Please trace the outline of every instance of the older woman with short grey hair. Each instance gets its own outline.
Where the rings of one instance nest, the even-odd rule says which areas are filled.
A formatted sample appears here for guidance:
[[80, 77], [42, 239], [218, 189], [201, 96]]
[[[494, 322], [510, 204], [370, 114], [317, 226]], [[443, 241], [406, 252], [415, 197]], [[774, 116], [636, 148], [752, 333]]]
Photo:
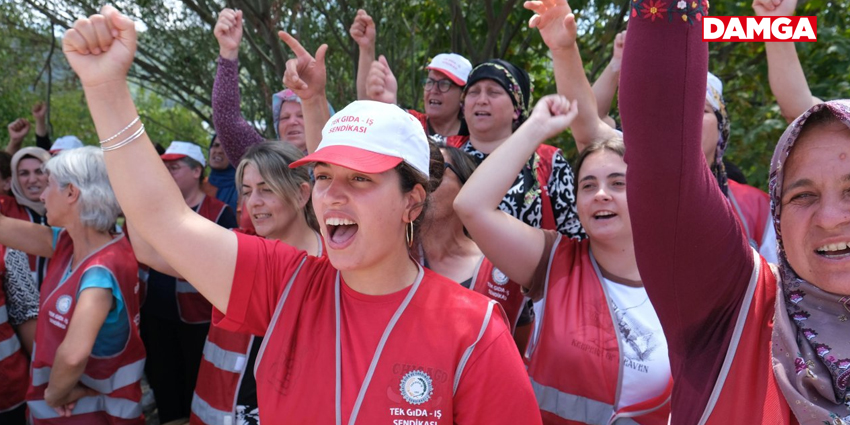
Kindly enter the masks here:
[[137, 327], [139, 309], [137, 264], [131, 247], [125, 235], [113, 233], [120, 210], [106, 173], [102, 152], [93, 146], [63, 152], [43, 165], [49, 181], [41, 196], [52, 228], [0, 216], [0, 244], [51, 259], [41, 289], [41, 311], [38, 319], [35, 346], [32, 356], [32, 373], [27, 399], [28, 407], [36, 423], [60, 417], [85, 416], [88, 421], [96, 422], [116, 417], [142, 424], [140, 381], [144, 365], [145, 353]]

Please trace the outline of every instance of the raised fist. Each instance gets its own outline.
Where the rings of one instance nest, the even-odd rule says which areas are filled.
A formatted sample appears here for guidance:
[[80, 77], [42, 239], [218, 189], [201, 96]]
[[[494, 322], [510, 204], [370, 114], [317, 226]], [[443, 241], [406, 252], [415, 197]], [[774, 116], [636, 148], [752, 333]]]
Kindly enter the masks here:
[[15, 143], [22, 141], [26, 136], [29, 132], [31, 127], [30, 123], [24, 118], [19, 118], [8, 125], [7, 127], [8, 133], [9, 131], [10, 142]]
[[358, 10], [349, 32], [351, 36], [360, 47], [370, 47], [374, 48], [376, 37], [376, 28], [373, 20], [364, 9]]
[[754, 0], [752, 5], [753, 9], [757, 16], [794, 16], [795, 10], [797, 4], [797, 0]]
[[32, 107], [31, 112], [35, 121], [44, 120], [46, 115], [47, 109], [46, 104], [42, 102], [38, 102]]
[[529, 21], [529, 27], [538, 29], [546, 45], [553, 51], [569, 48], [573, 47], [576, 43], [577, 35], [577, 27], [575, 18], [568, 3], [564, 0], [547, 0], [545, 1], [527, 1], [523, 4], [525, 8], [534, 12], [535, 14]]
[[77, 20], [72, 28], [66, 31], [63, 41], [63, 51], [71, 66], [79, 77], [84, 87], [92, 87], [116, 81], [125, 82], [127, 73], [131, 65], [135, 54], [137, 39], [134, 22], [111, 6], [107, 5], [102, 8], [101, 13]]
[[568, 100], [562, 95], [555, 94], [545, 96], [539, 100], [532, 111], [528, 120], [522, 125], [529, 125], [537, 129], [543, 133], [546, 139], [556, 136], [568, 128], [578, 114], [577, 107], [577, 102]]
[[381, 55], [378, 60], [373, 62], [367, 78], [367, 95], [369, 99], [376, 101], [392, 104], [396, 104], [398, 86], [397, 81], [390, 68], [385, 57]]
[[625, 44], [627, 31], [625, 30], [616, 35], [614, 44], [613, 53], [613, 59], [622, 60], [622, 57]]
[[219, 44], [221, 56], [226, 59], [233, 60], [237, 59], [239, 46], [242, 38], [243, 28], [242, 13], [241, 9], [236, 11], [225, 7], [219, 14], [218, 20], [214, 28], [214, 34]]

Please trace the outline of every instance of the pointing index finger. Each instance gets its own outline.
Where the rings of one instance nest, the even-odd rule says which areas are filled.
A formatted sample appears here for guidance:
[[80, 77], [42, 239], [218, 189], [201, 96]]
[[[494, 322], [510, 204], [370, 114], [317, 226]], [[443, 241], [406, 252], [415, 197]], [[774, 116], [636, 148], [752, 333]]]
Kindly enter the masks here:
[[297, 40], [285, 31], [279, 31], [278, 34], [280, 39], [285, 42], [297, 57], [301, 57], [305, 55], [310, 56], [308, 52], [304, 48]]

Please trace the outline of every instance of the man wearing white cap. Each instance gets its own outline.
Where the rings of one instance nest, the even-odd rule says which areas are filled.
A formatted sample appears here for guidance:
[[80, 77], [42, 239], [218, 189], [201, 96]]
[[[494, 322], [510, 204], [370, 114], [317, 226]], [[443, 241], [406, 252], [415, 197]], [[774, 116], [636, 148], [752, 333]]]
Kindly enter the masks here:
[[[408, 111], [420, 121], [428, 136], [439, 141], [444, 141], [447, 137], [457, 135], [469, 135], [461, 116], [460, 103], [462, 90], [472, 69], [470, 61], [457, 53], [442, 53], [435, 56], [426, 68], [428, 74], [424, 82], [424, 113], [412, 109]], [[360, 47], [360, 56], [357, 81], [359, 99], [367, 99], [390, 103], [397, 103], [397, 82], [384, 56], [375, 62], [375, 26], [371, 17], [364, 10], [359, 10], [350, 30], [350, 34]]]
[[[211, 315], [211, 305], [188, 282], [150, 268], [146, 299], [141, 310], [141, 325], [140, 330], [148, 355], [145, 367], [148, 378], [155, 395], [160, 418], [163, 423], [189, 416], [192, 397]], [[187, 205], [200, 215], [228, 229], [237, 227], [235, 215], [232, 209], [213, 196], [206, 196], [200, 188], [206, 163], [201, 146], [189, 142], [173, 141], [161, 157], [180, 190]]]

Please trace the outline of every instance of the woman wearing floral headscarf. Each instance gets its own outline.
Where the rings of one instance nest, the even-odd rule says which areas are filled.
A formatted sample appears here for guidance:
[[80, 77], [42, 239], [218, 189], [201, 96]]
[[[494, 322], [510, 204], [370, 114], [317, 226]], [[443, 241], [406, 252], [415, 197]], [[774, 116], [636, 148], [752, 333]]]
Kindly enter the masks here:
[[[475, 66], [469, 76], [461, 98], [461, 106], [469, 131], [469, 136], [452, 136], [447, 139], [447, 145], [457, 147], [472, 155], [480, 162], [499, 146], [528, 118], [532, 99], [532, 85], [528, 73], [506, 60], [490, 59]], [[574, 185], [572, 169], [560, 150], [550, 145], [541, 145], [531, 157], [500, 204], [500, 209], [534, 227], [555, 230], [568, 236], [584, 236], [575, 209]]]
[[707, 52], [699, 22], [708, 11], [707, 3], [659, 5], [652, 0], [634, 1], [621, 77], [620, 106], [627, 150], [630, 209], [638, 267], [667, 337], [674, 382], [672, 405], [673, 423], [702, 424], [741, 423], [752, 424], [848, 424], [850, 411], [847, 387], [850, 376], [850, 347], [846, 344], [850, 328], [850, 265], [847, 244], [850, 239], [850, 208], [847, 201], [850, 146], [850, 101], [835, 101], [816, 106], [793, 122], [783, 135], [772, 159], [770, 185], [780, 265], [775, 270], [746, 243], [732, 206], [725, 199], [706, 163], [701, 147]]

